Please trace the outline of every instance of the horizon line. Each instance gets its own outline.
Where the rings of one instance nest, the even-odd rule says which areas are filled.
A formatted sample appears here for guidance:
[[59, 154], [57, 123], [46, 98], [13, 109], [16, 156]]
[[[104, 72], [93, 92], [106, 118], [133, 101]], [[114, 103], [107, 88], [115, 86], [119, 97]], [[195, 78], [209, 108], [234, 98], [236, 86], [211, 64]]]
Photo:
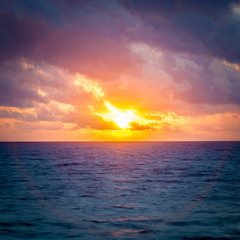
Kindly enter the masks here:
[[81, 141], [0, 141], [0, 143], [101, 143], [108, 142], [115, 143], [113, 142], [120, 143], [125, 143], [123, 142], [132, 143], [137, 142], [141, 143], [145, 143], [164, 142], [240, 142], [240, 140], [131, 140], [122, 141], [116, 140], [106, 140], [89, 141], [85, 141], [79, 140]]

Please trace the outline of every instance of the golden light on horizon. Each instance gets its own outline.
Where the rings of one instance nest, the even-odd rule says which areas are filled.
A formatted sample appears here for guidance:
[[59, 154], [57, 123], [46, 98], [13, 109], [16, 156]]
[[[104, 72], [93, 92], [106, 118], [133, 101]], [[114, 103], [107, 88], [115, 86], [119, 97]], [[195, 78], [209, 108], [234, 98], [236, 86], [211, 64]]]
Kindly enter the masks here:
[[106, 107], [109, 111], [109, 113], [104, 114], [96, 113], [100, 116], [107, 122], [112, 121], [114, 121], [117, 125], [119, 127], [122, 129], [127, 129], [131, 128], [130, 123], [136, 121], [140, 119], [136, 114], [134, 110], [129, 110], [131, 109], [125, 110], [124, 110], [117, 108], [107, 101], [104, 102], [104, 103]]

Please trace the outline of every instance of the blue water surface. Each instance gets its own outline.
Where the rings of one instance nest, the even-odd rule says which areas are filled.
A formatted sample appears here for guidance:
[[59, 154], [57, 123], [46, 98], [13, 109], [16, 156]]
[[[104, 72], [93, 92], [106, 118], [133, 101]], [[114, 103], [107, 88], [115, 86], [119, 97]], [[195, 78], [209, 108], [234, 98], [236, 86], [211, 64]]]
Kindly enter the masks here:
[[0, 240], [25, 239], [132, 239], [180, 239], [191, 240], [240, 239], [240, 142], [134, 142], [54, 143], [0, 143]]

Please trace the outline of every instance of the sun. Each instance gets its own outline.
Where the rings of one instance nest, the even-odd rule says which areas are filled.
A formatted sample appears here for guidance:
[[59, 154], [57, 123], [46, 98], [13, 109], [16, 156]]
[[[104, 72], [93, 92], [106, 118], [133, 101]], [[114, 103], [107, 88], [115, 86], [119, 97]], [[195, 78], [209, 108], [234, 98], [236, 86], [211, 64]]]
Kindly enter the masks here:
[[115, 122], [119, 127], [123, 129], [129, 128], [132, 127], [128, 124], [132, 122], [137, 118], [131, 110], [128, 110], [125, 112], [121, 110], [117, 109], [115, 109], [115, 111], [111, 113], [110, 114], [111, 120]]
[[122, 129], [126, 129], [131, 128], [130, 123], [135, 121], [139, 119], [139, 117], [135, 114], [133, 110], [122, 110], [117, 108], [107, 101], [105, 101], [105, 105], [106, 107], [109, 111], [109, 113], [105, 114], [97, 114], [100, 115], [106, 122], [113, 121], [117, 124], [118, 127]]
[[124, 115], [126, 114], [122, 114], [121, 116], [115, 117], [117, 118], [112, 120], [121, 128], [124, 129], [124, 128], [128, 128], [129, 126], [130, 121], [131, 123], [131, 119], [127, 118], [129, 117]]

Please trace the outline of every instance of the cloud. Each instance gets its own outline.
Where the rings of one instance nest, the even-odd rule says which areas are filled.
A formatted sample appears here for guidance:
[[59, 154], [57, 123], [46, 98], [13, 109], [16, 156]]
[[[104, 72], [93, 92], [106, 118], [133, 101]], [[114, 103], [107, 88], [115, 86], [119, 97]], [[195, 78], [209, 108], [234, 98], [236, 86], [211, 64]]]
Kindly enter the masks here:
[[87, 115], [91, 112], [88, 105], [97, 101], [91, 96], [95, 94], [102, 94], [101, 89], [98, 85], [98, 83], [85, 78], [80, 78], [78, 74], [71, 74], [61, 69], [45, 63], [37, 65], [23, 59], [21, 60], [7, 62], [1, 66], [0, 89], [0, 105], [2, 106], [0, 114], [0, 118], [22, 120], [27, 122], [34, 121], [42, 121], [70, 123], [77, 123], [82, 127], [84, 127], [83, 122], [86, 124]]
[[43, 96], [39, 95], [37, 91], [34, 87], [34, 82], [28, 79], [28, 78], [33, 76], [27, 72], [22, 72], [20, 66], [15, 65], [6, 63], [0, 67], [1, 74], [0, 77], [0, 106], [11, 106], [23, 108], [29, 107], [33, 107], [33, 101], [41, 102], [45, 102], [47, 100]]
[[134, 131], [138, 131], [151, 130], [155, 130], [154, 126], [149, 125], [151, 124], [147, 125], [143, 125], [136, 122], [132, 122], [131, 124], [130, 122], [131, 130]]
[[0, 118], [5, 119], [13, 119], [25, 121], [30, 122], [34, 122], [38, 121], [35, 114], [30, 112], [19, 111], [18, 109], [0, 108]]
[[[207, 104], [211, 105], [230, 104], [240, 104], [240, 98], [238, 92], [240, 89], [240, 85], [239, 80], [240, 74], [235, 70], [225, 66], [224, 62], [219, 60], [213, 59], [209, 59], [204, 61], [200, 58], [192, 58], [191, 60], [187, 60], [183, 57], [180, 56], [173, 72], [172, 73], [175, 78], [179, 78], [184, 79], [188, 82], [191, 87], [183, 91], [176, 92], [175, 97], [194, 104]], [[193, 68], [198, 65], [197, 69]], [[185, 66], [181, 66], [182, 63]]]
[[[28, 15], [18, 16], [12, 12], [6, 12], [0, 11], [0, 30], [1, 34], [0, 47], [1, 54], [0, 58], [0, 62], [2, 62], [18, 57], [32, 58], [34, 54], [37, 47], [44, 38], [49, 34], [50, 34], [51, 28], [45, 21], [44, 19], [40, 18], [34, 18]], [[13, 1], [11, 5], [14, 5]]]
[[162, 49], [173, 51], [204, 55], [222, 58], [232, 62], [240, 63], [240, 47], [239, 49], [240, 33], [239, 20], [234, 13], [234, 6], [240, 2], [236, 0], [228, 1], [184, 1], [172, 0], [167, 2], [165, 1], [152, 1], [142, 0], [138, 1], [126, 0], [121, 2], [129, 12], [141, 18], [143, 21], [148, 23], [152, 28], [152, 33], [150, 38], [146, 40], [150, 43]]
[[18, 121], [14, 123], [14, 127], [18, 129], [31, 131], [42, 130], [48, 130], [52, 131], [57, 130], [63, 130], [64, 126], [62, 123], [50, 122], [45, 121], [43, 122], [34, 122], [32, 123], [26, 122]]
[[[223, 60], [210, 57], [204, 57], [197, 55], [190, 55], [186, 53], [174, 53], [166, 51], [160, 52], [146, 44], [136, 43], [130, 48], [145, 61], [141, 63], [141, 73], [144, 80], [149, 79], [144, 81], [145, 87], [144, 92], [146, 95], [153, 96], [151, 105], [155, 107], [157, 102], [159, 104], [158, 109], [163, 105], [168, 109], [176, 110], [179, 106], [180, 101], [196, 105], [199, 104], [218, 105], [223, 104], [234, 104], [239, 105], [240, 101], [238, 92], [240, 88], [240, 84], [239, 80], [240, 76], [240, 72], [237, 64], [231, 64]], [[139, 82], [137, 86], [141, 86], [142, 82]]]
[[97, 116], [96, 116], [94, 117], [93, 117], [89, 123], [90, 123], [89, 126], [91, 129], [98, 130], [121, 130], [120, 126], [119, 128], [118, 125], [113, 121], [104, 121], [101, 117]]
[[98, 83], [90, 80], [85, 77], [78, 74], [77, 74], [73, 83], [73, 85], [77, 87], [78, 91], [80, 88], [80, 91], [84, 91], [88, 93], [92, 93], [95, 98], [100, 99], [104, 97], [104, 93], [102, 89]]
[[40, 3], [33, 3], [29, 1], [13, 1], [11, 5], [4, 1], [3, 5], [5, 10], [1, 14], [1, 23], [2, 39], [0, 43], [1, 61], [9, 60], [21, 57], [32, 60], [37, 63], [44, 61], [75, 73], [77, 72], [88, 75], [92, 78], [97, 78], [107, 80], [114, 78], [118, 78], [122, 73], [130, 73], [136, 68], [134, 56], [130, 54], [126, 46], [128, 29], [135, 26], [137, 24], [133, 17], [126, 12], [116, 1], [78, 1], [75, 6], [67, 1], [60, 2], [50, 1], [43, 1]]

